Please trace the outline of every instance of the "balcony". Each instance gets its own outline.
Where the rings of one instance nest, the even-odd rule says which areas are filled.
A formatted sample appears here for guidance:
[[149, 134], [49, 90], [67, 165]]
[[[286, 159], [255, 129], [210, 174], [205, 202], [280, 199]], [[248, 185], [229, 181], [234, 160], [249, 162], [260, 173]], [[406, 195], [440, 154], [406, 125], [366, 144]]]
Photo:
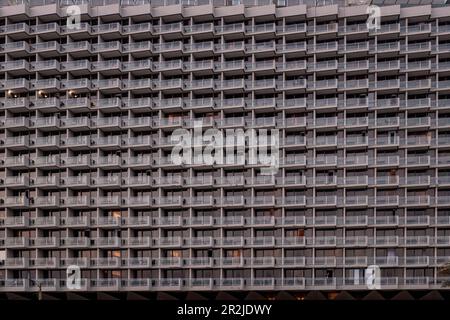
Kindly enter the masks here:
[[361, 126], [363, 127], [368, 126], [368, 124], [369, 122], [367, 117], [349, 117], [345, 119], [345, 126], [348, 127], [357, 127]]
[[284, 119], [284, 126], [287, 127], [302, 127], [306, 126], [306, 117], [289, 117]]
[[[61, 83], [61, 87], [62, 89], [71, 90], [89, 90], [92, 88], [91, 81], [88, 79], [77, 79], [73, 80], [63, 80]], [[76, 100], [76, 102], [80, 102], [83, 100]]]
[[[316, 99], [314, 103], [311, 107], [316, 108], [336, 108], [338, 105], [338, 99], [336, 98], [327, 98], [325, 99]], [[321, 85], [333, 82], [334, 83], [335, 83], [337, 87], [337, 81], [332, 80], [331, 82], [328, 82], [328, 80], [325, 80]], [[308, 109], [310, 107], [309, 103], [308, 105]]]
[[52, 147], [58, 147], [60, 144], [60, 137], [58, 136], [47, 136], [43, 137], [38, 137], [31, 140], [31, 145], [39, 148]]
[[19, 59], [21, 60], [15, 60], [7, 62], [0, 63], [0, 70], [9, 72], [23, 70], [27, 71], [30, 67], [29, 63], [25, 60], [23, 59]]
[[183, 30], [183, 26], [181, 22], [178, 22], [174, 23], [170, 23], [159, 25], [154, 25], [153, 28], [153, 32], [156, 34], [177, 33], [181, 33]]
[[99, 196], [101, 197], [93, 198], [93, 199], [96, 206], [101, 207], [120, 207], [122, 203], [122, 202], [119, 196]]
[[368, 185], [368, 176], [360, 175], [356, 176], [346, 176], [345, 179], [345, 184], [348, 185]]
[[30, 143], [29, 137], [27, 136], [15, 136], [17, 137], [12, 137], [6, 138], [3, 140], [4, 146], [10, 148], [19, 148], [28, 147]]
[[338, 66], [340, 71], [341, 70], [351, 71], [358, 70], [364, 70], [369, 68], [369, 63], [367, 60], [364, 60], [360, 61], [353, 61], [341, 63]]
[[135, 187], [140, 186], [147, 186], [151, 184], [151, 178], [148, 176], [131, 176], [124, 180], [124, 181], [127, 186]]
[[382, 43], [378, 42], [376, 45], [376, 51], [380, 53], [383, 52], [400, 51], [400, 42], [395, 41], [393, 42], [386, 42]]
[[400, 140], [398, 136], [378, 136], [376, 139], [376, 145], [380, 147], [385, 146], [398, 146], [399, 144], [399, 140]]
[[[70, 227], [86, 227], [90, 225], [90, 219], [86, 216], [74, 216], [72, 217], [61, 217], [61, 225], [67, 226]], [[67, 198], [63, 198], [63, 203], [68, 203]]]
[[32, 126], [43, 129], [41, 128], [50, 128], [55, 129], [59, 128], [59, 118], [55, 117], [39, 117], [35, 118], [32, 118]]
[[10, 34], [21, 33], [25, 33], [29, 34], [30, 29], [28, 24], [23, 22], [21, 23], [15, 23], [1, 26], [0, 31], [0, 33], [7, 34], [12, 35]]
[[31, 81], [31, 89], [38, 90], [56, 90], [60, 89], [60, 84], [59, 80], [55, 79], [45, 79], [41, 80], [35, 80]]
[[61, 52], [66, 53], [71, 53], [75, 55], [83, 53], [89, 53], [91, 50], [91, 44], [87, 41], [81, 41], [77, 42], [73, 42], [61, 45]]
[[[245, 48], [245, 43], [242, 41], [237, 41], [235, 42], [229, 42], [216, 45], [214, 49], [215, 49], [215, 53], [225, 54], [229, 54], [237, 52], [244, 52]], [[231, 61], [229, 62], [224, 62], [219, 68], [223, 70], [224, 71], [231, 69], [244, 69], [243, 62], [241, 61]]]
[[252, 35], [264, 33], [275, 33], [276, 29], [276, 27], [274, 23], [266, 23], [264, 24], [256, 24], [249, 26], [248, 25], [245, 29], [245, 32], [250, 35]]
[[[159, 238], [158, 241], [158, 245], [161, 247], [179, 247], [181, 246], [183, 241], [182, 241], [181, 237], [168, 237], [164, 238]], [[181, 261], [180, 262], [181, 264]]]
[[440, 146], [450, 145], [450, 136], [442, 135], [440, 136], [438, 136], [437, 143]]
[[376, 158], [376, 164], [379, 165], [394, 166], [398, 166], [399, 164], [399, 156], [380, 156]]
[[36, 237], [38, 238], [34, 238], [30, 239], [31, 244], [36, 247], [41, 247], [46, 248], [51, 247], [57, 247], [59, 244], [59, 242], [56, 237]]
[[134, 24], [123, 26], [122, 27], [122, 33], [125, 34], [129, 34], [146, 33], [150, 33], [152, 30], [152, 24], [150, 23], [137, 23], [139, 24]]
[[275, 204], [275, 197], [273, 196], [254, 196], [251, 201], [252, 205], [257, 207], [266, 206], [274, 206]]
[[29, 199], [25, 197], [21, 196], [8, 196], [3, 199], [4, 205], [5, 207], [18, 208], [24, 208], [29, 206]]
[[153, 82], [151, 87], [157, 90], [173, 90], [177, 89], [181, 90], [183, 87], [183, 83], [182, 79], [172, 79], [168, 80], [162, 80], [157, 82]]
[[94, 225], [95, 224], [99, 227], [105, 228], [110, 227], [118, 227], [121, 225], [121, 221], [120, 217], [108, 216], [101, 216], [97, 218], [96, 217]]
[[[122, 87], [122, 81], [119, 79], [110, 79], [106, 80], [94, 80], [92, 83], [92, 87], [93, 89], [104, 90], [120, 90]], [[125, 83], [124, 86], [125, 87], [126, 87]]]
[[316, 128], [319, 127], [336, 127], [337, 125], [337, 117], [329, 117], [327, 118], [315, 118], [314, 121], [314, 125]]
[[410, 185], [430, 185], [431, 181], [431, 177], [428, 175], [408, 175], [406, 178], [405, 184]]
[[316, 146], [332, 146], [337, 145], [337, 136], [316, 136], [315, 138], [315, 142]]
[[33, 179], [33, 185], [39, 187], [43, 188], [46, 187], [55, 187], [59, 186], [60, 180], [58, 176], [56, 175], [50, 175], [46, 176], [38, 176]]
[[4, 264], [3, 266], [9, 269], [22, 268], [28, 268], [28, 259], [24, 258], [7, 258], [5, 259], [4, 260]]
[[[308, 83], [311, 87], [308, 88], [319, 90], [334, 89], [338, 88], [338, 80], [336, 79], [328, 79], [326, 80], [318, 80], [312, 83]], [[327, 103], [322, 106], [327, 106], [327, 104], [332, 101], [327, 101], [327, 99], [322, 99], [326, 101], [316, 100], [316, 105], [317, 107], [321, 106], [320, 104], [325, 102]], [[334, 105], [334, 100], [333, 103]], [[336, 103], [337, 105], [337, 100]]]
[[121, 43], [118, 41], [108, 41], [110, 42], [106, 42], [94, 44], [92, 46], [92, 51], [95, 53], [108, 53], [117, 52], [117, 53], [121, 52], [122, 48]]
[[160, 72], [172, 70], [177, 70], [175, 69], [181, 70], [183, 67], [183, 62], [180, 60], [171, 60], [169, 61], [165, 61], [157, 62], [153, 63], [152, 67], [152, 71], [156, 72]]
[[[244, 196], [225, 196], [222, 200], [222, 205], [225, 206], [242, 206], [246, 203], [245, 202]], [[224, 184], [226, 183], [221, 182]]]
[[208, 196], [195, 196], [190, 199], [189, 202], [190, 205], [195, 207], [200, 206], [213, 206], [215, 203], [215, 198], [214, 200], [213, 196], [210, 196], [206, 195]]
[[153, 45], [153, 51], [156, 53], [163, 54], [172, 53], [172, 54], [180, 52], [181, 53], [183, 49], [183, 43], [180, 41], [172, 41], [170, 42], [165, 42]]
[[319, 175], [318, 175], [314, 177], [314, 183], [316, 186], [335, 185], [336, 185], [337, 181], [337, 176]]
[[68, 197], [62, 198], [62, 205], [63, 207], [76, 208], [85, 208], [90, 206], [91, 204], [91, 200], [89, 196], [71, 196], [73, 197]]
[[0, 225], [10, 228], [17, 228], [26, 227], [28, 224], [28, 220], [27, 218], [26, 220], [24, 216], [15, 216], [11, 217], [5, 217], [0, 220]]
[[[95, 240], [95, 244], [99, 247], [103, 248], [107, 247], [111, 247], [115, 248], [116, 247], [120, 247], [121, 243], [121, 239], [118, 237], [106, 237], [102, 238], [96, 238]], [[119, 261], [116, 263], [119, 264]]]
[[120, 136], [116, 135], [112, 136], [96, 137], [92, 140], [92, 144], [101, 148], [112, 148], [116, 147], [116, 148], [122, 145], [122, 141]]
[[1, 181], [4, 186], [12, 188], [17, 187], [28, 187], [30, 182], [29, 179], [29, 177], [25, 175], [20, 175], [18, 176], [7, 176]]
[[205, 42], [192, 43], [190, 44], [184, 45], [183, 50], [184, 53], [191, 53], [195, 55], [195, 54], [207, 51], [211, 51], [211, 53], [214, 49], [214, 43], [211, 41], [207, 41]]
[[214, 32], [214, 27], [213, 23], [203, 23], [201, 24], [193, 24], [188, 26], [184, 26], [184, 34], [195, 34], [206, 33], [210, 33]]
[[369, 87], [369, 83], [368, 79], [359, 79], [355, 80], [347, 80], [342, 84], [338, 85], [340, 89], [344, 89], [348, 91], [353, 90], [358, 90], [365, 89]]
[[389, 195], [385, 196], [381, 195], [375, 197], [375, 204], [379, 206], [398, 206], [399, 204], [399, 196], [393, 195]]
[[398, 98], [392, 98], [388, 99], [377, 99], [375, 107], [378, 108], [398, 108], [400, 104], [400, 99]]
[[121, 32], [122, 28], [120, 23], [115, 22], [113, 23], [104, 24], [96, 25], [92, 26], [91, 31], [93, 34], [112, 33], [117, 32]]
[[212, 79], [193, 80], [186, 83], [185, 86], [187, 90], [202, 90], [211, 89], [211, 91], [214, 87], [214, 80], [211, 78]]
[[232, 24], [225, 24], [220, 26], [216, 26], [215, 29], [216, 34], [220, 35], [224, 34], [237, 33], [242, 33], [245, 31], [245, 27], [244, 23], [234, 23]]
[[364, 166], [368, 164], [368, 156], [364, 155], [360, 156], [352, 156], [348, 155], [345, 159], [345, 165], [351, 166], [355, 165], [360, 165]]
[[[333, 236], [329, 236], [331, 237], [317, 237], [308, 239], [309, 244], [314, 244], [315, 246], [322, 247], [336, 246], [337, 242], [337, 238]], [[332, 262], [334, 262], [334, 259], [332, 259]], [[333, 258], [335, 257], [330, 257]]]
[[140, 60], [136, 61], [126, 62], [122, 63], [122, 70], [128, 72], [138, 71], [149, 70], [151, 67], [151, 61], [147, 60]]
[[291, 135], [287, 135], [283, 140], [283, 146], [302, 146], [306, 145], [306, 140], [304, 136]]
[[50, 258], [36, 258], [31, 260], [30, 263], [32, 267], [39, 268], [54, 268], [59, 267], [59, 261], [57, 258], [53, 257], [48, 257]]
[[[230, 80], [224, 80], [219, 83], [216, 83], [216, 85], [217, 89], [222, 90], [236, 90], [240, 89], [243, 90], [244, 88], [244, 79], [234, 79]], [[237, 102], [239, 100], [233, 100], [233, 102]]]
[[366, 216], [346, 216], [344, 219], [344, 225], [349, 226], [367, 226], [368, 222], [368, 217]]
[[306, 177], [301, 175], [291, 175], [289, 176], [285, 176], [283, 180], [283, 184], [286, 185], [305, 185], [306, 183]]
[[89, 266], [89, 262], [87, 258], [64, 258], [60, 260], [60, 263], [61, 267], [65, 266], [76, 265], [80, 267], [80, 268], [84, 268]]
[[367, 206], [369, 202], [368, 200], [368, 196], [364, 195], [360, 196], [346, 196], [345, 199], [345, 204], [348, 206]]
[[[174, 175], [172, 176], [164, 176], [160, 177], [155, 180], [155, 184], [162, 186], [167, 186], [180, 185], [184, 182], [181, 176]], [[190, 183], [194, 185], [201, 184], [211, 185], [213, 180], [212, 181], [212, 176], [201, 176], [199, 177], [193, 177]]]
[[421, 89], [430, 89], [431, 87], [431, 79], [422, 79], [418, 80], [414, 80], [408, 81], [406, 83], [406, 88], [408, 89], [412, 89], [416, 90]]
[[156, 199], [156, 204], [160, 206], [168, 207], [175, 206], [180, 206], [182, 203], [182, 197], [180, 196], [169, 196], [167, 197], [161, 197]]
[[206, 226], [214, 226], [212, 225], [216, 222], [214, 220], [213, 222], [213, 217], [209, 216], [197, 216], [187, 219], [186, 224], [190, 226], [195, 226], [199, 227]]
[[[345, 107], [348, 108], [366, 108], [368, 105], [368, 99], [364, 97], [362, 98], [347, 98], [345, 101]], [[349, 118], [346, 118], [346, 125], [353, 126], [360, 126], [367, 125], [368, 122], [366, 117], [353, 117]], [[352, 122], [348, 124], [347, 123], [348, 120], [351, 120]], [[356, 122], [356, 119], [362, 119], [358, 122]]]
[[158, 283], [158, 288], [161, 290], [166, 290], [171, 291], [175, 290], [178, 291], [182, 289], [183, 283], [182, 279], [160, 279]]
[[251, 90], [260, 90], [275, 89], [276, 87], [276, 80], [274, 79], [262, 79], [264, 80], [259, 80], [249, 81], [245, 83], [245, 88]]
[[34, 44], [30, 44], [30, 52], [43, 54], [53, 52], [51, 53], [56, 53], [60, 51], [60, 44], [56, 41], [51, 41], [47, 42], [39, 42]]
[[374, 219], [373, 223], [376, 225], [381, 226], [381, 225], [388, 226], [394, 226], [399, 224], [399, 221], [398, 216], [376, 216]]
[[367, 136], [357, 135], [347, 135], [345, 142], [348, 147], [353, 146], [360, 146], [367, 145], [368, 143], [368, 138]]
[[5, 80], [1, 80], [0, 83], [2, 89], [7, 90], [24, 91], [29, 89], [29, 80], [24, 79], [22, 78], [18, 78], [20, 79]]
[[134, 197], [128, 197], [125, 199], [125, 203], [127, 206], [134, 207], [138, 207], [136, 208], [143, 207], [150, 207], [153, 203], [152, 198], [151, 200], [150, 196], [138, 196]]
[[290, 195], [286, 196], [279, 202], [282, 203], [286, 206], [295, 205], [306, 205], [306, 197], [303, 195]]
[[27, 117], [11, 117], [7, 118], [3, 119], [5, 120], [0, 120], [0, 127], [7, 128], [27, 128], [29, 125], [29, 118]]
[[91, 32], [91, 27], [89, 23], [85, 22], [81, 22], [78, 28], [73, 28], [65, 26], [60, 26], [61, 32], [63, 34], [67, 34], [78, 33], [82, 32], [89, 33]]
[[[408, 71], [429, 70], [431, 69], [431, 61], [429, 60], [424, 60], [422, 61], [408, 61], [407, 63], [403, 68]], [[442, 66], [444, 68], [445, 68], [443, 64]]]
[[134, 55], [146, 56], [147, 55], [153, 50], [153, 45], [151, 41], [140, 41], [138, 42], [131, 43], [127, 44], [124, 44], [122, 48], [123, 53], [128, 53]]
[[405, 237], [404, 240], [405, 246], [429, 246], [430, 244], [430, 237], [428, 236], [416, 236], [412, 237]]
[[406, 199], [406, 205], [415, 206], [428, 206], [430, 203], [430, 196], [426, 195], [420, 195], [418, 196], [407, 196]]
[[399, 89], [400, 87], [400, 80], [398, 79], [391, 79], [389, 80], [378, 80], [375, 82], [370, 84], [370, 87], [374, 89], [379, 89], [379, 90], [383, 89], [387, 90], [388, 89]]
[[102, 71], [106, 71], [110, 72], [115, 71], [120, 71], [121, 67], [121, 61], [116, 59], [112, 60], [103, 61], [93, 62], [91, 66], [92, 71], [97, 72]]
[[272, 53], [276, 51], [276, 46], [275, 42], [271, 41], [266, 41], [268, 42], [263, 42], [245, 46], [245, 51], [250, 54], [268, 53], [272, 52]]
[[425, 226], [429, 225], [430, 221], [430, 217], [428, 216], [406, 216], [403, 222], [406, 225], [414, 226], [418, 226], [422, 225]]
[[306, 42], [302, 41], [304, 42], [295, 42], [287, 43], [283, 45], [277, 45], [276, 48], [277, 53], [284, 54], [293, 53], [297, 53], [300, 51], [305, 51], [307, 48]]
[[[277, 103], [275, 99], [276, 98], [257, 98], [259, 99], [255, 99], [244, 102], [246, 103], [246, 107], [251, 108], [271, 108], [276, 107]], [[275, 118], [269, 117], [261, 117], [257, 116], [255, 123], [263, 121], [265, 126], [266, 122], [267, 123], [271, 125], [273, 124], [274, 126], [275, 122]], [[274, 119], [272, 120], [265, 120], [267, 119]]]
[[35, 207], [44, 208], [54, 208], [59, 206], [60, 204], [60, 200], [59, 196], [38, 196], [33, 199], [33, 204]]
[[409, 43], [406, 45], [403, 51], [410, 53], [413, 52], [427, 51], [431, 51], [431, 42], [426, 41], [428, 42], [423, 42]]
[[[397, 236], [384, 236], [382, 237], [375, 237], [374, 240], [374, 245], [379, 246], [398, 246], [399, 244], [399, 237]], [[399, 263], [395, 260], [393, 258], [395, 257], [387, 257], [389, 262], [389, 258], [393, 259], [391, 262], [392, 263], [394, 262]]]
[[403, 31], [405, 31], [410, 35], [416, 33], [430, 33], [431, 31], [431, 24], [427, 23], [419, 23], [417, 24], [412, 24], [407, 26]]
[[398, 60], [390, 60], [388, 61], [382, 61], [376, 62], [374, 67], [379, 71], [398, 70], [400, 69], [400, 61]]
[[28, 99], [24, 98], [6, 98], [1, 100], [1, 107], [7, 109], [27, 110], [28, 110], [29, 106]]
[[7, 53], [17, 53], [21, 52], [26, 53], [30, 51], [30, 48], [28, 43], [24, 41], [19, 41], [15, 42], [12, 42], [0, 45], [0, 52]]

